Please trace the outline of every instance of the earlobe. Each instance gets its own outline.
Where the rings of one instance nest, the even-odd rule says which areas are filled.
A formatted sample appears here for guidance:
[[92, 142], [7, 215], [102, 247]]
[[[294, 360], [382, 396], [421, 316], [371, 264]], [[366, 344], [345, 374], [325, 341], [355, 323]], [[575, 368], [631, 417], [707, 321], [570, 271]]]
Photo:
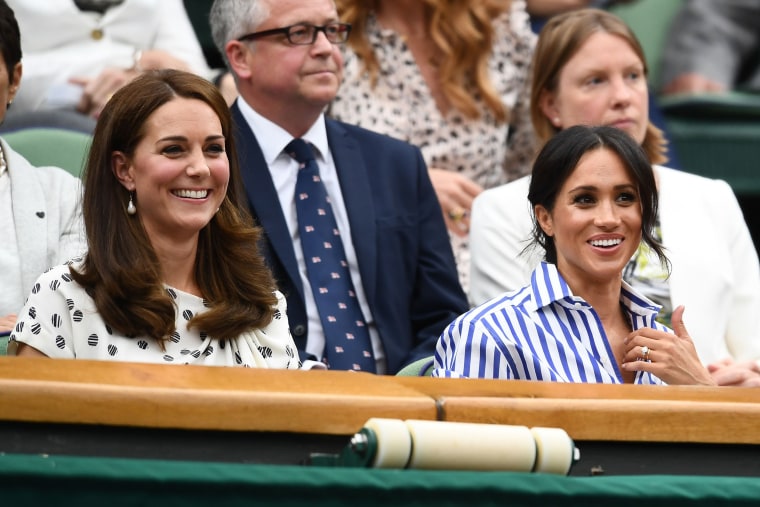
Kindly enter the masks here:
[[9, 92], [8, 103], [10, 104], [14, 99], [18, 91], [20, 85], [22, 74], [22, 66], [21, 61], [14, 66], [12, 74], [12, 80], [9, 87]]
[[120, 151], [115, 151], [111, 157], [111, 165], [112, 171], [115, 176], [124, 187], [131, 192], [135, 189], [135, 185], [129, 160], [124, 153]]
[[551, 216], [547, 209], [541, 205], [536, 205], [534, 209], [536, 220], [539, 226], [543, 231], [546, 236], [551, 237], [553, 236], [553, 224]]

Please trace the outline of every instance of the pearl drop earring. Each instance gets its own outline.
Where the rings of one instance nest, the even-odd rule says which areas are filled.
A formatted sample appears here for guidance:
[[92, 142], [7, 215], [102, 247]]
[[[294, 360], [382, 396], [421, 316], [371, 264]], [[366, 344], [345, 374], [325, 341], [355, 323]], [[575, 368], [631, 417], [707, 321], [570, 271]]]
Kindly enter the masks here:
[[135, 215], [137, 211], [136, 207], [133, 201], [132, 194], [131, 192], [130, 194], [127, 209], [127, 213], [130, 215]]

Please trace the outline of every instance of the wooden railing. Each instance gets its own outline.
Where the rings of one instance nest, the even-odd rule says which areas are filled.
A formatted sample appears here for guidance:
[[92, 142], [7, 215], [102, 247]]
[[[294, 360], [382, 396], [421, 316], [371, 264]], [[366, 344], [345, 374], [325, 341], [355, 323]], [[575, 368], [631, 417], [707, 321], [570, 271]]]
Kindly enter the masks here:
[[169, 429], [280, 432], [332, 435], [352, 435], [371, 417], [461, 421], [562, 427], [576, 440], [760, 444], [760, 389], [540, 383], [536, 382], [376, 376], [362, 373], [326, 371], [291, 371], [6, 357], [0, 357], [0, 421], [123, 426]]

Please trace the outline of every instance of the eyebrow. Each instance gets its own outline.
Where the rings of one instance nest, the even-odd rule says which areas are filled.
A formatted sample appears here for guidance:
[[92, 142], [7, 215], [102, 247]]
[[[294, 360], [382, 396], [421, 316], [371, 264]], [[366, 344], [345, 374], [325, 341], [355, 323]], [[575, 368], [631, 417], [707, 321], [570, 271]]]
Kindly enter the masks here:
[[[582, 185], [572, 188], [567, 192], [572, 193], [583, 191], [598, 191], [599, 187], [592, 185]], [[630, 189], [634, 190], [638, 187], [634, 184], [625, 183], [627, 184], [614, 185], [613, 189], [618, 191]]]
[[[172, 136], [168, 136], [158, 139], [157, 142], [175, 141], [176, 142], [184, 142], [189, 141], [187, 137], [179, 135]], [[224, 135], [218, 134], [208, 135], [204, 140], [206, 142], [214, 140], [224, 139]]]

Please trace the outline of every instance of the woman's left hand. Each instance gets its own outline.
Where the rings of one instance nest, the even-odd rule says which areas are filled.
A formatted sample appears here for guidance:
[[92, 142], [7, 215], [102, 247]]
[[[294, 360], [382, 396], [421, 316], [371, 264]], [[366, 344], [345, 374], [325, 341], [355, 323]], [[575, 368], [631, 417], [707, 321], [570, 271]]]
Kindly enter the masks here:
[[483, 191], [482, 187], [459, 173], [434, 167], [429, 169], [430, 178], [442, 209], [445, 223], [450, 232], [461, 237], [466, 237], [469, 233], [470, 220], [469, 215], [474, 198]]
[[685, 307], [680, 306], [672, 313], [672, 326], [675, 334], [670, 333], [646, 327], [636, 330], [629, 334], [625, 341], [626, 351], [622, 368], [627, 371], [645, 371], [653, 374], [668, 384], [675, 385], [705, 385], [716, 386], [717, 382], [710, 373], [702, 364], [697, 354], [694, 344], [687, 331], [682, 319]]

